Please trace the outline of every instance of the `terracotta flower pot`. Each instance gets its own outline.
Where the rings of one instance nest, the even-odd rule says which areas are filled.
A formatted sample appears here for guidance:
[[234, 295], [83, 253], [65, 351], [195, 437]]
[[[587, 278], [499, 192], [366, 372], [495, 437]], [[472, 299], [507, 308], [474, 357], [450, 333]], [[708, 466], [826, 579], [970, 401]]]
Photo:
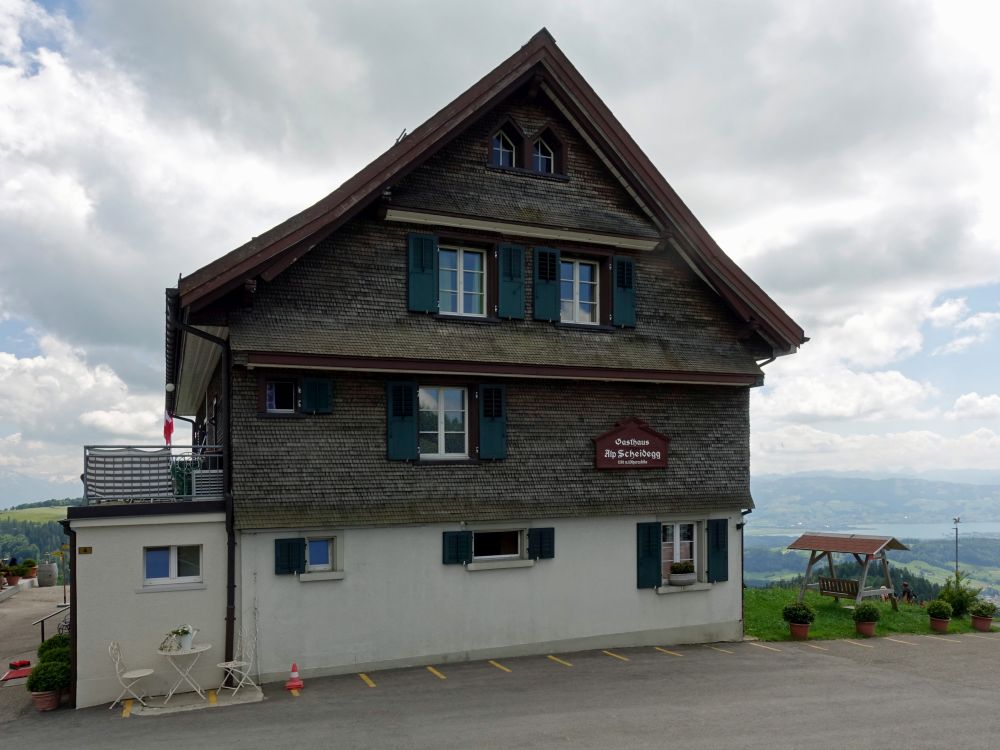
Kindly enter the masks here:
[[789, 626], [792, 639], [797, 640], [807, 640], [810, 626], [810, 623], [789, 623]]
[[972, 627], [979, 632], [990, 632], [992, 629], [993, 618], [973, 615], [971, 615]]
[[875, 635], [877, 622], [856, 622], [856, 632], [867, 637], [871, 637]]
[[28, 579], [37, 578], [38, 567], [34, 566], [27, 571], [24, 577]]
[[14, 586], [18, 584], [22, 576], [16, 576], [8, 574], [6, 577], [7, 582], [9, 586]]
[[59, 707], [60, 701], [60, 693], [56, 691], [48, 691], [44, 692], [32, 692], [31, 694], [35, 707], [39, 711], [50, 711]]
[[947, 633], [950, 625], [950, 619], [941, 619], [930, 617], [930, 624], [933, 631]]

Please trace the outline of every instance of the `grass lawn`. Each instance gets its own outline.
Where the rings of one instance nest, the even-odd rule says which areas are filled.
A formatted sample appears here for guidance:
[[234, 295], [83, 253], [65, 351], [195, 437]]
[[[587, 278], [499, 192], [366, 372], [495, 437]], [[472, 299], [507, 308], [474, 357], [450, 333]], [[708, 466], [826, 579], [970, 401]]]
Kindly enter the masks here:
[[[782, 610], [785, 605], [796, 600], [798, 589], [746, 589], [744, 593], [745, 634], [767, 641], [790, 640], [788, 624], [782, 619]], [[806, 595], [806, 602], [816, 610], [816, 618], [810, 628], [809, 639], [819, 639], [859, 638], [852, 617], [853, 611], [830, 597], [823, 597], [809, 590]], [[877, 625], [876, 634], [881, 636], [905, 633], [931, 634], [929, 618], [925, 610], [918, 606], [900, 603], [898, 612], [892, 611], [891, 603], [868, 599], [881, 609], [882, 616]], [[961, 619], [953, 618], [948, 632], [955, 633], [973, 632], [967, 615]]]
[[67, 506], [56, 506], [54, 507], [48, 507], [32, 508], [17, 510], [12, 510], [0, 509], [0, 520], [14, 520], [38, 522], [57, 521], [62, 520], [66, 518]]

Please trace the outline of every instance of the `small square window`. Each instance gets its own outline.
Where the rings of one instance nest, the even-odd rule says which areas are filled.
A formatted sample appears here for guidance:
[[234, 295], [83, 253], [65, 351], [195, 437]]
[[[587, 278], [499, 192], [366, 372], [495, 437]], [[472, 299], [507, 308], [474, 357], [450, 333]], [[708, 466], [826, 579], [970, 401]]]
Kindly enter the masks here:
[[312, 538], [307, 539], [306, 550], [306, 572], [327, 571], [331, 571], [334, 567], [333, 563], [334, 559], [334, 539], [330, 538]]
[[294, 413], [296, 409], [296, 382], [289, 380], [273, 380], [266, 382], [266, 411], [270, 413]]
[[144, 565], [144, 585], [202, 582], [201, 559], [202, 547], [198, 545], [181, 545], [175, 546], [146, 547], [143, 551]]
[[524, 534], [522, 530], [507, 530], [503, 531], [489, 531], [473, 532], [473, 560], [488, 560], [519, 559], [523, 557], [523, 538]]

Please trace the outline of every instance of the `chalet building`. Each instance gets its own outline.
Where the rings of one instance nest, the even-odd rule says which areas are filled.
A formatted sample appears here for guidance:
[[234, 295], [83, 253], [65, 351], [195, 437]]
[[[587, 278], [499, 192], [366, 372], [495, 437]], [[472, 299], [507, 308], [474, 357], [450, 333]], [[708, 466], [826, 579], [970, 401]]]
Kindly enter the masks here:
[[[113, 700], [118, 691], [106, 642], [120, 640], [132, 664], [156, 667], [155, 647], [170, 628], [191, 622], [213, 649], [191, 674], [211, 685], [241, 632], [257, 641], [257, 671], [264, 680], [285, 679], [294, 660], [304, 676], [590, 648], [741, 639], [742, 516], [749, 511], [749, 393], [763, 381], [761, 363], [795, 351], [806, 340], [800, 327], [726, 256], [544, 29], [506, 61], [320, 202], [181, 280], [166, 296], [166, 409], [195, 423], [190, 447], [86, 449], [87, 506], [69, 510], [78, 584], [74, 590], [77, 705]], [[691, 563], [693, 577], [671, 572], [673, 563]]]

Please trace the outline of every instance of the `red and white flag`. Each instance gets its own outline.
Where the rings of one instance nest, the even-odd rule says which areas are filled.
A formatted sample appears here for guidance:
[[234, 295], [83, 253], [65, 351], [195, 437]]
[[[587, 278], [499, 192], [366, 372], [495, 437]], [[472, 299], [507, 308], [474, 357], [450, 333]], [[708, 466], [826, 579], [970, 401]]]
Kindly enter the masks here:
[[171, 445], [172, 436], [174, 427], [173, 418], [169, 411], [165, 411], [164, 415], [163, 434], [166, 445]]

